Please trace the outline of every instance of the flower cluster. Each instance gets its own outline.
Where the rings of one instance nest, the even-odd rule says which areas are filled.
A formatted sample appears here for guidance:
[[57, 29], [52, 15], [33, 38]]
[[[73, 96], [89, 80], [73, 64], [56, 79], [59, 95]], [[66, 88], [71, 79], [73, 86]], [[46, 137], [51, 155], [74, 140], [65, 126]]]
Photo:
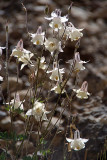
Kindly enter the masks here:
[[[84, 64], [87, 63], [87, 62], [80, 59], [80, 53], [76, 51], [74, 51], [74, 57], [71, 61], [71, 59], [66, 63], [69, 63], [70, 70], [70, 72], [72, 67], [72, 73], [67, 74], [68, 78], [64, 76], [66, 69], [59, 66], [59, 61], [60, 63], [59, 56], [60, 52], [64, 52], [64, 48], [67, 41], [70, 40], [70, 42], [79, 40], [83, 35], [82, 30], [84, 29], [77, 29], [70, 21], [69, 23], [68, 15], [62, 16], [61, 13], [60, 9], [56, 9], [56, 10], [52, 12], [50, 17], [45, 17], [45, 20], [49, 22], [50, 34], [48, 38], [49, 33], [43, 30], [41, 26], [38, 27], [36, 33], [29, 33], [32, 45], [42, 52], [41, 53], [40, 55], [36, 53], [32, 53], [31, 51], [27, 50], [23, 47], [23, 41], [22, 39], [18, 42], [16, 47], [12, 50], [11, 57], [15, 57], [16, 58], [18, 63], [21, 62], [21, 70], [26, 66], [28, 66], [31, 72], [30, 73], [34, 79], [33, 83], [31, 85], [32, 93], [34, 93], [32, 99], [32, 103], [30, 102], [31, 106], [29, 106], [30, 110], [29, 108], [25, 113], [25, 114], [28, 119], [32, 116], [38, 121], [41, 123], [43, 121], [48, 121], [47, 114], [49, 113], [46, 109], [46, 103], [48, 98], [47, 98], [43, 101], [44, 103], [40, 102], [39, 100], [38, 91], [39, 86], [41, 87], [40, 90], [41, 93], [43, 88], [42, 88], [45, 81], [44, 74], [43, 75], [42, 79], [39, 83], [39, 71], [44, 70], [41, 72], [45, 73], [45, 75], [51, 84], [52, 84], [49, 90], [49, 92], [54, 91], [54, 93], [59, 94], [59, 99], [61, 96], [61, 94], [65, 93], [67, 100], [69, 99], [69, 103], [71, 103], [72, 95], [70, 98], [65, 88], [71, 74], [74, 73], [75, 76], [82, 71], [86, 69], [85, 68]], [[74, 134], [74, 139], [70, 138], [66, 138], [70, 145], [71, 149], [77, 150], [81, 150], [85, 147], [85, 143], [89, 140], [80, 138], [80, 134], [78, 130], [76, 130]], [[87, 99], [90, 94], [89, 92], [88, 94], [88, 82], [84, 81], [80, 89], [72, 89], [76, 96], [77, 97], [81, 99]], [[14, 98], [10, 102], [5, 104], [9, 105], [15, 110], [19, 109], [24, 110], [23, 103], [25, 101], [20, 101], [19, 94], [17, 93]], [[47, 59], [45, 59], [45, 53], [43, 52], [42, 51], [49, 52], [50, 56], [49, 63], [47, 63]], [[2, 53], [2, 49], [5, 49], [2, 47], [0, 47], [0, 56]], [[3, 79], [0, 75], [0, 81], [4, 80]], [[52, 69], [50, 69], [51, 65], [51, 61], [52, 63]], [[0, 65], [0, 69], [1, 71], [1, 67]]]

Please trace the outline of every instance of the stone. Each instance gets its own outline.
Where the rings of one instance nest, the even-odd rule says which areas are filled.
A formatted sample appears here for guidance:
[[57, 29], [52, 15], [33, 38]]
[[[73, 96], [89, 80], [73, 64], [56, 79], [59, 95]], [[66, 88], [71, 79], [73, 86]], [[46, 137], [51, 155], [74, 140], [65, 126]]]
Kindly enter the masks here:
[[6, 117], [0, 121], [0, 127], [3, 131], [8, 130], [10, 130], [11, 124], [11, 120], [10, 116], [8, 116]]

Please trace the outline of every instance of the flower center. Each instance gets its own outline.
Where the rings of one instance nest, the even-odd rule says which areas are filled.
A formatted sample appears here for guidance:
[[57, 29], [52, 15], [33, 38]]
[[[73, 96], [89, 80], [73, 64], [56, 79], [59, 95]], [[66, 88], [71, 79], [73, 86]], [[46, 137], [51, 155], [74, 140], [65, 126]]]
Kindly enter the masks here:
[[37, 40], [36, 43], [38, 46], [40, 44], [39, 40]]
[[76, 147], [79, 151], [80, 147], [79, 146]]
[[78, 40], [79, 38], [80, 37], [76, 37], [75, 40]]
[[39, 115], [41, 113], [41, 109], [39, 108], [37, 108], [36, 111]]
[[50, 45], [50, 47], [54, 47], [55, 45], [55, 43], [51, 42]]
[[55, 79], [58, 80], [58, 76], [56, 76]]
[[58, 24], [55, 24], [54, 27], [57, 28], [58, 28]]

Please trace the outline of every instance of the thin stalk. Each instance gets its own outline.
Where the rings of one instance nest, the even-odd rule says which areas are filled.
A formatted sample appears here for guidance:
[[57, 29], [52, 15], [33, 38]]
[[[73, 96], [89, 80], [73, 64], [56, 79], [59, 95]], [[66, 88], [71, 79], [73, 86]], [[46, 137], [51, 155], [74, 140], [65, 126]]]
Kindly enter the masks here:
[[85, 153], [84, 160], [87, 160], [87, 154], [88, 150], [86, 148]]
[[47, 130], [51, 122], [52, 118], [53, 115], [58, 104], [61, 97], [62, 92], [66, 85], [69, 79], [74, 68], [74, 63], [72, 67], [73, 68], [71, 68], [68, 76], [62, 88], [61, 89], [61, 93], [59, 95], [58, 99], [54, 108], [52, 111], [52, 115], [50, 119], [45, 132], [47, 132]]
[[6, 28], [6, 75], [7, 89], [7, 99], [10, 104], [10, 94], [9, 87], [9, 83], [8, 79], [9, 75], [8, 68], [9, 64], [8, 57], [9, 57], [8, 53], [9, 55], [8, 50], [8, 23], [7, 21]]

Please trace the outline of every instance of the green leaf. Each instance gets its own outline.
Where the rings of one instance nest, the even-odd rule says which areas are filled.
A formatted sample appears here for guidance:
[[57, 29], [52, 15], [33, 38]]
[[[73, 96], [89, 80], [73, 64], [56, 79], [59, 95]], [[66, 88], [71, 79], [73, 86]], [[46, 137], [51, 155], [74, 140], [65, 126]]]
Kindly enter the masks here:
[[9, 133], [7, 132], [0, 132], [0, 139], [8, 140], [21, 141], [27, 139], [27, 136], [20, 134], [22, 135], [18, 135], [14, 132]]
[[28, 156], [26, 156], [22, 159], [25, 160], [38, 160], [37, 155], [35, 158]]
[[19, 109], [15, 109], [13, 110], [19, 114], [20, 114], [25, 111], [21, 110], [23, 109], [17, 108]]
[[32, 160], [32, 159], [29, 155], [27, 158], [27, 156], [22, 159], [24, 160]]
[[8, 111], [10, 111], [10, 109], [12, 106], [11, 105], [7, 105], [5, 109]]
[[6, 155], [3, 151], [0, 156], [0, 160], [6, 160]]

